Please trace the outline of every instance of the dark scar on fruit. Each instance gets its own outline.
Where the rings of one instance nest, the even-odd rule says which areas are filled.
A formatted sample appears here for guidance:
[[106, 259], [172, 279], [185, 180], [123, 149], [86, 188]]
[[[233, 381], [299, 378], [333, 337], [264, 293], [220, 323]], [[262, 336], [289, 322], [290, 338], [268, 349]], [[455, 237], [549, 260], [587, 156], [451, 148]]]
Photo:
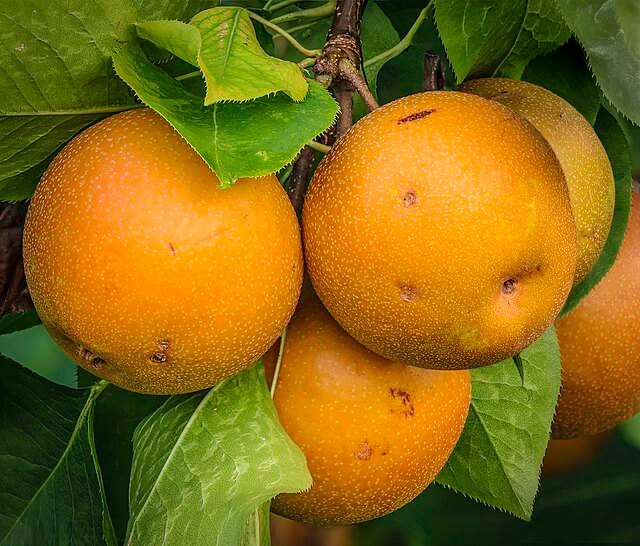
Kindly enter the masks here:
[[168, 246], [170, 250], [172, 255], [175, 255], [176, 253], [176, 252], [175, 248], [171, 242], [170, 243], [169, 241]]
[[356, 457], [361, 460], [367, 460], [371, 458], [373, 451], [368, 442], [365, 440], [358, 450], [355, 453]]
[[[395, 399], [395, 398], [399, 398], [401, 401], [403, 406], [407, 408], [400, 412], [406, 419], [414, 415], [415, 411], [414, 407], [411, 400], [411, 395], [407, 391], [400, 388], [391, 388], [389, 391], [391, 396]], [[389, 413], [396, 413], [392, 408]]]
[[410, 122], [421, 119], [437, 111], [436, 109], [429, 109], [411, 114], [403, 118], [398, 119], [397, 122], [399, 124]]
[[160, 364], [166, 362], [168, 358], [167, 354], [165, 352], [169, 347], [169, 340], [159, 340], [157, 346], [158, 352], [154, 353], [150, 358], [151, 361], [157, 364]]

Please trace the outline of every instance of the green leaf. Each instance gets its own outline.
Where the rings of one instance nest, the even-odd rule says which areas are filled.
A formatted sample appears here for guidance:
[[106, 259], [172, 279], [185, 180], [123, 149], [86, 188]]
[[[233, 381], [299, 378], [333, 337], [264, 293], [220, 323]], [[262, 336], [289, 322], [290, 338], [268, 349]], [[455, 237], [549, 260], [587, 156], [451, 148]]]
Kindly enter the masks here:
[[556, 0], [528, 0], [525, 17], [518, 36], [512, 48], [496, 70], [496, 74], [505, 77], [519, 79], [528, 63], [535, 57], [551, 51], [568, 40], [570, 36], [570, 31], [564, 23], [557, 5]]
[[89, 391], [77, 391], [52, 384], [9, 360], [2, 358], [0, 364], [2, 371], [0, 382], [0, 460], [2, 464], [0, 475], [0, 544], [15, 545], [48, 544], [70, 544], [115, 545], [115, 539], [105, 500], [100, 472], [93, 440], [93, 416], [95, 400], [104, 384]]
[[531, 517], [535, 497], [537, 492], [540, 467], [547, 444], [560, 385], [560, 354], [556, 334], [552, 329], [520, 354], [524, 371], [524, 383], [512, 359], [490, 366], [472, 370], [472, 400], [468, 419], [460, 439], [451, 457], [437, 479], [438, 482], [482, 502], [501, 509], [527, 520]]
[[35, 310], [24, 312], [7, 314], [0, 317], [0, 335], [3, 335], [31, 328], [41, 323], [40, 320]]
[[210, 105], [220, 101], [247, 101], [282, 91], [296, 101], [301, 101], [307, 93], [308, 85], [300, 69], [293, 63], [272, 57], [265, 53], [259, 42], [248, 12], [243, 8], [224, 7], [206, 10], [195, 16], [188, 25], [177, 21], [154, 21], [138, 25], [139, 35], [159, 46], [169, 51], [202, 70], [207, 86], [205, 105]]
[[604, 146], [612, 166], [616, 189], [614, 214], [610, 231], [604, 247], [596, 263], [585, 279], [573, 288], [561, 314], [565, 314], [575, 307], [581, 299], [589, 293], [605, 275], [614, 263], [625, 234], [630, 212], [631, 200], [631, 162], [628, 143], [624, 133], [617, 121], [605, 108], [601, 108], [594, 127]]
[[640, 413], [634, 416], [623, 423], [619, 426], [619, 430], [621, 435], [627, 443], [640, 450]]
[[638, 23], [640, 20], [640, 3], [636, 0], [615, 0], [618, 14], [618, 19], [625, 37], [625, 41], [631, 51], [636, 58], [640, 58], [640, 27]]
[[600, 107], [601, 94], [591, 73], [584, 61], [582, 49], [573, 41], [550, 53], [539, 57], [530, 62], [524, 72], [522, 79], [546, 88], [558, 95], [571, 104], [593, 125]]
[[[361, 35], [363, 59], [364, 62], [377, 56], [398, 44], [400, 40], [398, 33], [393, 26], [391, 22], [376, 2], [369, 2], [362, 18], [362, 30]], [[388, 59], [369, 64], [365, 68], [365, 72], [368, 84], [373, 93], [377, 96], [377, 78], [379, 72]]]
[[304, 145], [331, 126], [337, 114], [338, 106], [326, 90], [314, 82], [310, 82], [308, 95], [302, 102], [296, 103], [281, 94], [244, 103], [218, 103], [208, 107], [203, 105], [201, 99], [189, 92], [160, 68], [150, 63], [134, 43], [117, 49], [112, 53], [117, 74], [132, 87], [142, 101], [163, 116], [193, 147], [218, 175], [222, 187], [228, 187], [238, 178], [260, 176], [276, 172], [293, 160]]
[[128, 501], [128, 492], [133, 452], [133, 438], [134, 432], [139, 423], [162, 405], [168, 397], [143, 395], [121, 389], [110, 384], [102, 393], [96, 404], [95, 411], [95, 443], [102, 474], [107, 502], [117, 538], [120, 542], [124, 541], [129, 514]]
[[[388, 18], [376, 2], [369, 2], [363, 15], [361, 37], [363, 62], [373, 58], [396, 45], [400, 40], [399, 35]], [[377, 81], [379, 72], [388, 59], [365, 65], [364, 70], [368, 86], [377, 98]], [[357, 92], [354, 96], [354, 119], [359, 119], [368, 113], [368, 109]]]
[[496, 73], [508, 77], [519, 78], [528, 62], [536, 56], [551, 51], [569, 38], [569, 32], [560, 15], [554, 0], [479, 0], [472, 2], [465, 0], [436, 0], [435, 9], [437, 24], [459, 84], [469, 77], [490, 76]]
[[613, 105], [636, 124], [640, 124], [640, 60], [635, 39], [625, 32], [629, 27], [638, 28], [638, 19], [626, 19], [629, 15], [625, 3], [618, 0], [558, 0], [558, 4], [566, 23], [578, 38], [587, 53], [591, 67], [605, 95]]
[[152, 43], [158, 47], [166, 50], [170, 52], [193, 66], [198, 66], [198, 55], [201, 48], [202, 42], [199, 30], [193, 25], [174, 20], [162, 20], [160, 21], [149, 21], [137, 24], [136, 27], [138, 36]]
[[57, 151], [74, 135], [107, 114], [126, 109], [135, 103], [126, 85], [114, 75], [108, 52], [110, 44], [125, 40], [132, 32], [131, 23], [148, 19], [191, 17], [205, 0], [178, 0], [174, 2], [163, 0], [97, 0], [93, 2], [78, 0], [44, 3], [40, 0], [4, 0], [0, 5], [0, 34], [3, 46], [0, 50], [2, 73], [0, 80], [0, 200], [18, 200], [30, 197], [40, 176]]
[[130, 518], [127, 541], [134, 544], [202, 544], [233, 546], [241, 544], [249, 519], [262, 504], [281, 492], [297, 492], [311, 487], [311, 478], [301, 451], [287, 436], [280, 424], [266, 385], [263, 366], [259, 364], [208, 391], [190, 395], [173, 396], [139, 426], [134, 437], [134, 453], [130, 492]]
[[271, 546], [270, 519], [270, 508], [271, 502], [269, 501], [262, 504], [249, 518], [244, 528], [239, 546]]
[[491, 76], [503, 60], [507, 57], [517, 40], [526, 17], [527, 0], [478, 0], [471, 2], [467, 0], [435, 0], [436, 22], [459, 84], [468, 77]]

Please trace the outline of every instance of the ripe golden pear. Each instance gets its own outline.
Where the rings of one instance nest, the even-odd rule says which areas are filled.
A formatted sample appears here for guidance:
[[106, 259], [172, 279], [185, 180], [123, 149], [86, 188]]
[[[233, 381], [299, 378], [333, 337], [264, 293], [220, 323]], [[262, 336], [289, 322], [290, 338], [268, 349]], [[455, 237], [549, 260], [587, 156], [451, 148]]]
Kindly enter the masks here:
[[573, 283], [577, 254], [577, 236], [566, 184], [560, 164], [542, 135], [520, 116], [498, 103], [464, 92], [431, 92], [405, 97], [377, 109], [355, 125], [322, 160], [312, 180], [303, 209], [303, 227], [307, 264], [314, 288], [331, 314], [350, 335], [374, 352], [394, 361], [435, 369], [465, 369], [491, 364], [516, 354], [542, 334], [552, 324], [563, 305]]
[[556, 325], [562, 360], [562, 385], [552, 429], [553, 438], [572, 438], [583, 435], [595, 434], [612, 428], [640, 411], [640, 338], [634, 328], [640, 319], [640, 194], [634, 190], [628, 228], [615, 263], [602, 280], [569, 313], [557, 320]]
[[[282, 426], [304, 453], [314, 482], [311, 489], [304, 493], [278, 495], [273, 501], [271, 510], [280, 515], [312, 525], [345, 525], [380, 517], [404, 505], [424, 490], [434, 479], [446, 462], [462, 431], [469, 408], [471, 384], [469, 371], [437, 371], [413, 367], [389, 361], [360, 345], [339, 326], [314, 296], [302, 302], [289, 325], [274, 400]], [[266, 359], [267, 376], [272, 375], [278, 350], [271, 350]]]
[[149, 110], [141, 109], [114, 115], [76, 136], [58, 155], [43, 176], [30, 205], [24, 233], [24, 261], [29, 290], [44, 325], [63, 351], [81, 367], [126, 389], [150, 394], [173, 394], [205, 389], [249, 366], [270, 347], [294, 311], [302, 281], [302, 251], [297, 217], [276, 177], [238, 180], [229, 190], [219, 190], [217, 177], [199, 156], [163, 118]]
[[541, 132], [555, 153], [563, 169], [567, 183], [578, 235], [578, 258], [574, 283], [579, 283], [589, 272], [597, 260], [607, 239], [613, 217], [615, 197], [615, 184], [612, 169], [605, 149], [589, 122], [569, 103], [551, 91], [530, 83], [502, 78], [488, 78], [466, 82], [461, 87], [462, 91], [473, 93], [507, 106], [525, 118]]

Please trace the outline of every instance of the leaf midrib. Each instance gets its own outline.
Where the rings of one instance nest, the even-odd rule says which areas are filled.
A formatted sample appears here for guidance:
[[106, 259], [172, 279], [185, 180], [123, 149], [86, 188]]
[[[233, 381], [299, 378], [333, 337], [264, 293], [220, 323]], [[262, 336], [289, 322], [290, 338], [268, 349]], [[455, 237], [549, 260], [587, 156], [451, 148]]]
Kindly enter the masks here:
[[137, 514], [131, 526], [131, 530], [125, 539], [125, 543], [128, 543], [133, 535], [140, 517], [145, 511], [149, 503], [153, 493], [156, 489], [175, 456], [181, 443], [203, 409], [207, 405], [209, 400], [221, 387], [227, 383], [227, 380], [224, 380], [209, 391], [201, 401], [188, 420], [166, 459], [157, 477], [154, 481], [144, 502]]

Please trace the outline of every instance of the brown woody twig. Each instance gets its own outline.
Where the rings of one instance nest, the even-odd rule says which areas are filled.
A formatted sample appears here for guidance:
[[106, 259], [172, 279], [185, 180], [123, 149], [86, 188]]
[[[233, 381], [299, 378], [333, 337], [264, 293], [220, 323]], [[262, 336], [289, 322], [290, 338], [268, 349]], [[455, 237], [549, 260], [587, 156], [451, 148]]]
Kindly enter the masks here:
[[424, 72], [422, 84], [422, 91], [435, 91], [444, 89], [445, 85], [445, 77], [442, 62], [439, 56], [432, 51], [426, 51], [424, 59]]

